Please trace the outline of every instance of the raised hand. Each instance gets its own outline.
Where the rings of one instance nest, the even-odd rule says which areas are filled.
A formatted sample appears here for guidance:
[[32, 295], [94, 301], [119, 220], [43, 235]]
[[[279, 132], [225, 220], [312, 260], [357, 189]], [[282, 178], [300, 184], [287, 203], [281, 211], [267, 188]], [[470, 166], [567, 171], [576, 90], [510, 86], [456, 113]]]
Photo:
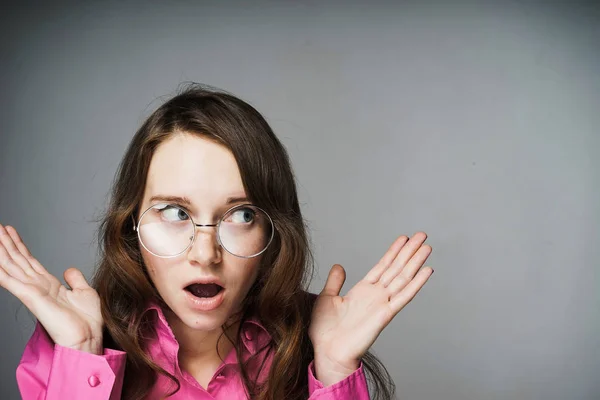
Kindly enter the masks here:
[[96, 291], [88, 285], [82, 273], [77, 268], [69, 268], [64, 273], [64, 277], [70, 289], [61, 284], [59, 280], [48, 272], [31, 254], [14, 228], [9, 226], [5, 227], [0, 224], [0, 286], [5, 288], [14, 295], [31, 311], [46, 330], [54, 342], [62, 346], [98, 354], [102, 353], [102, 335], [103, 321], [100, 308], [100, 300]]
[[345, 270], [339, 265], [333, 265], [324, 288], [317, 299], [314, 308], [309, 333], [315, 353], [315, 366], [317, 377], [325, 384], [335, 383], [351, 373], [358, 367], [360, 360], [383, 330], [400, 311], [408, 304], [427, 281], [433, 272], [431, 267], [421, 268], [432, 251], [431, 246], [423, 244], [428, 236], [423, 232], [417, 232], [410, 241], [407, 236], [401, 236], [395, 241], [377, 264], [344, 296], [339, 295], [345, 280]]

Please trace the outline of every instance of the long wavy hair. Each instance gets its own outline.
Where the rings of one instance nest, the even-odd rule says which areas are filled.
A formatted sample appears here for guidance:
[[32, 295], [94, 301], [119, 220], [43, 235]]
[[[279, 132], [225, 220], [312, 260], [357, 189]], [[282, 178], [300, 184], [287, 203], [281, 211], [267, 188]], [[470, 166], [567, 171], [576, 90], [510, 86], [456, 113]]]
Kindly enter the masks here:
[[[158, 146], [173, 135], [182, 132], [215, 141], [231, 151], [237, 162], [245, 190], [251, 202], [265, 210], [272, 218], [275, 228], [274, 240], [262, 257], [257, 279], [245, 299], [239, 319], [238, 341], [227, 338], [234, 344], [243, 381], [249, 398], [259, 400], [299, 400], [308, 398], [308, 366], [315, 354], [307, 332], [315, 297], [307, 292], [314, 268], [309, 239], [298, 201], [295, 179], [287, 152], [261, 114], [249, 104], [226, 92], [199, 84], [187, 84], [149, 116], [133, 137], [116, 172], [109, 205], [102, 217], [98, 232], [99, 262], [92, 282], [100, 297], [102, 315], [105, 322], [103, 346], [126, 351], [127, 357], [122, 398], [137, 400], [146, 397], [159, 374], [167, 376], [175, 385], [174, 393], [181, 388], [177, 378], [158, 366], [145, 351], [153, 326], [143, 314], [150, 301], [163, 303], [146, 270], [133, 226], [133, 217], [139, 213], [151, 159]], [[266, 381], [261, 384], [250, 376], [248, 366], [252, 359], [243, 362], [240, 344], [243, 322], [252, 317], [258, 318], [272, 338], [264, 349], [273, 357]], [[371, 352], [362, 359], [373, 398], [387, 400], [394, 396], [395, 386], [387, 370]]]

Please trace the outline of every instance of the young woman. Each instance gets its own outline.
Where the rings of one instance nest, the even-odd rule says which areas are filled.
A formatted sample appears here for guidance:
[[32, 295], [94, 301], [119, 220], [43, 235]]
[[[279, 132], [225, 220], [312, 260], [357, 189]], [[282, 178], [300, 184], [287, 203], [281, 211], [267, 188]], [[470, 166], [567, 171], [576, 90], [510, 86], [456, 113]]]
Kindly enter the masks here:
[[20, 299], [39, 321], [16, 371], [22, 399], [215, 399], [368, 399], [367, 375], [373, 399], [391, 399], [396, 387], [382, 364], [368, 350], [381, 332], [424, 285], [434, 270], [423, 265], [431, 252], [423, 232], [399, 237], [375, 266], [344, 296], [339, 295], [346, 276], [341, 265], [334, 265], [319, 296], [305, 292], [312, 274], [311, 254], [287, 152], [262, 116], [251, 106], [230, 94], [193, 84], [158, 108], [134, 135], [117, 172], [110, 204], [99, 229], [100, 261], [91, 287], [78, 269], [71, 268], [64, 272], [65, 287], [32, 256], [14, 228], [0, 225], [0, 285]]

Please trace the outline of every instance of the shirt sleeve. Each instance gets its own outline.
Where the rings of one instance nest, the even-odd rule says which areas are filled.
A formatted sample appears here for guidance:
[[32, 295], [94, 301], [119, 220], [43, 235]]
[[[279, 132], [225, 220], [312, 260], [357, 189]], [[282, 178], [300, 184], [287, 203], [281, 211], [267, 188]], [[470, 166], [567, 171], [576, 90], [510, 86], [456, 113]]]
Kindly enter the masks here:
[[27, 344], [16, 372], [17, 383], [23, 400], [60, 400], [70, 398], [93, 400], [120, 400], [126, 361], [126, 352], [106, 348], [101, 356], [61, 346], [54, 343], [38, 321], [34, 332]]
[[370, 396], [368, 391], [368, 387], [362, 361], [357, 370], [341, 381], [326, 387], [315, 377], [314, 359], [308, 367], [309, 400], [369, 400]]

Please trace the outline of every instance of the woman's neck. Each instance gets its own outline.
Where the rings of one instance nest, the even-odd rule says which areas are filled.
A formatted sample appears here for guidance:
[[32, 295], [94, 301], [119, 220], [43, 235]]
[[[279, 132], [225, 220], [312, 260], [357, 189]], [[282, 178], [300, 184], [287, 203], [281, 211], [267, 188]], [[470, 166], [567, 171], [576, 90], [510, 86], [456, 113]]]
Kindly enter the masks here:
[[[223, 334], [222, 327], [210, 331], [198, 330], [191, 328], [186, 325], [173, 313], [169, 312], [165, 316], [179, 344], [178, 360], [182, 366], [192, 364], [201, 363], [212, 364], [217, 363], [218, 366], [221, 362], [221, 357], [225, 358], [234, 345], [227, 336], [235, 340], [239, 325], [239, 321], [227, 328], [227, 335]], [[221, 334], [223, 336], [220, 341]]]

